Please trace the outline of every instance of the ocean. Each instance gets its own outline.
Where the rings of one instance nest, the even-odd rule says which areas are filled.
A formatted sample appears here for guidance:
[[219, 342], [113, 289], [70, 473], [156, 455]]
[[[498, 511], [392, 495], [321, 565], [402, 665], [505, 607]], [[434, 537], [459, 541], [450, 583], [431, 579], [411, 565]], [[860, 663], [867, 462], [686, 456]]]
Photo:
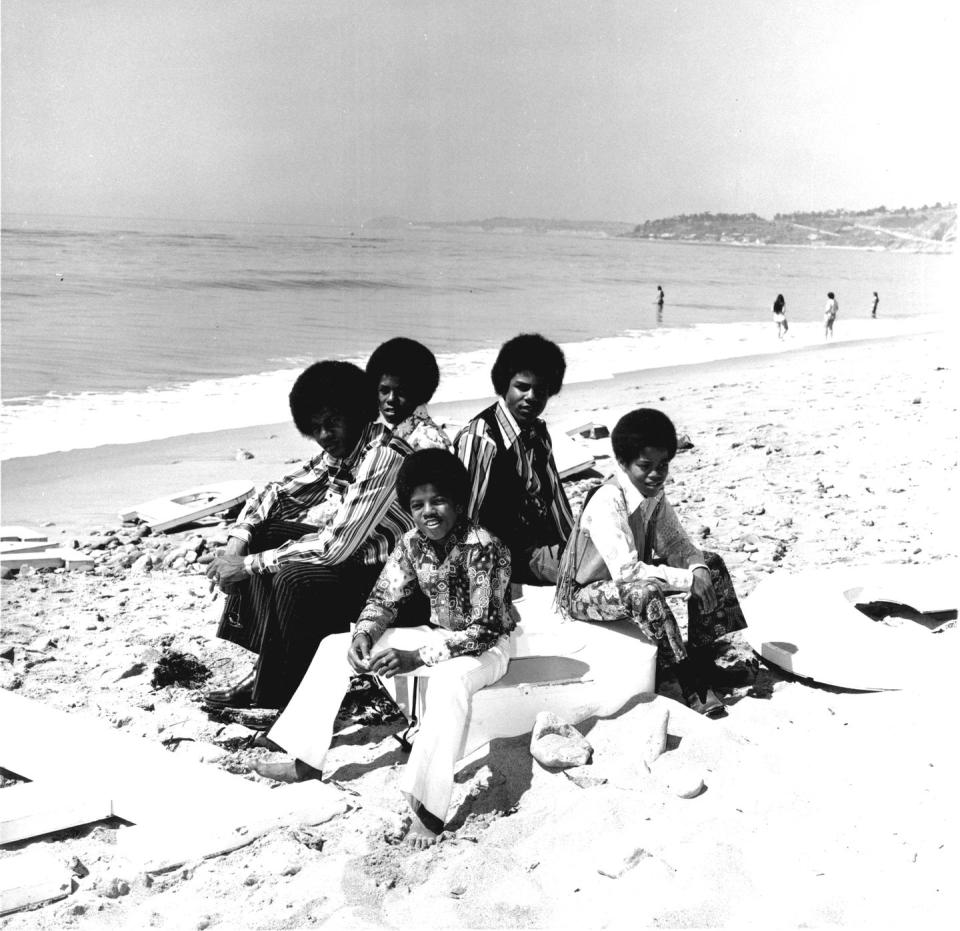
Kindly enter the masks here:
[[[287, 420], [289, 387], [299, 370], [319, 358], [340, 358], [362, 363], [378, 343], [397, 334], [420, 339], [437, 354], [443, 377], [435, 400], [489, 397], [489, 370], [499, 344], [516, 333], [538, 331], [562, 344], [568, 358], [568, 382], [601, 380], [620, 372], [784, 351], [823, 340], [821, 321], [828, 289], [836, 292], [841, 310], [834, 330], [838, 341], [941, 329], [954, 270], [952, 256], [842, 249], [688, 244], [580, 235], [365, 229], [10, 215], [4, 217], [2, 237], [2, 455], [3, 459]], [[778, 344], [771, 308], [777, 293], [784, 293], [791, 334]], [[873, 290], [880, 293], [879, 320], [869, 319]], [[658, 283], [667, 294], [662, 314], [654, 303]]]

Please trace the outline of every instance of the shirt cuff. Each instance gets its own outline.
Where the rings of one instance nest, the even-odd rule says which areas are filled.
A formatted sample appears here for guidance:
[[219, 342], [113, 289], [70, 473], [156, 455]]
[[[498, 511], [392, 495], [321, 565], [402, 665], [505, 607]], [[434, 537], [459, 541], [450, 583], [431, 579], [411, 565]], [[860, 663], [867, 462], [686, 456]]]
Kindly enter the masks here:
[[276, 550], [270, 550], [261, 553], [251, 554], [244, 557], [244, 568], [251, 574], [257, 574], [274, 573], [278, 571], [279, 567], [277, 559]]
[[236, 525], [228, 530], [228, 537], [239, 539], [244, 542], [249, 544], [252, 537], [252, 527], [245, 525]]
[[422, 665], [433, 666], [451, 657], [449, 651], [445, 646], [435, 645], [434, 644], [421, 646], [418, 651]]
[[367, 636], [371, 641], [371, 643], [375, 643], [379, 638], [382, 632], [379, 625], [373, 621], [367, 621], [359, 620], [356, 624], [352, 637], [354, 639], [362, 634]]
[[692, 591], [693, 573], [695, 569], [702, 568], [707, 569], [708, 567], [702, 563], [693, 563], [686, 569], [681, 571], [685, 574], [687, 580], [686, 585], [686, 590], [688, 593]]
[[674, 593], [681, 592], [689, 594], [692, 589], [692, 585], [693, 575], [692, 568], [676, 568], [665, 565], [662, 565], [657, 567], [662, 578], [668, 589], [672, 590]]

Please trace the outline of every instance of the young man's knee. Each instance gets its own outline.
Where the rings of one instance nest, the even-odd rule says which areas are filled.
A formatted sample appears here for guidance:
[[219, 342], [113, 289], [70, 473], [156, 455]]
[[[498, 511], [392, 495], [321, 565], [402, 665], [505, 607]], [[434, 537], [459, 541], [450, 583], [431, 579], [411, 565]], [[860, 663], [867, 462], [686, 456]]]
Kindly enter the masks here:
[[326, 567], [306, 567], [302, 565], [288, 565], [281, 568], [273, 576], [274, 589], [296, 595], [313, 592], [336, 585], [339, 591], [342, 586], [342, 581], [334, 570]]

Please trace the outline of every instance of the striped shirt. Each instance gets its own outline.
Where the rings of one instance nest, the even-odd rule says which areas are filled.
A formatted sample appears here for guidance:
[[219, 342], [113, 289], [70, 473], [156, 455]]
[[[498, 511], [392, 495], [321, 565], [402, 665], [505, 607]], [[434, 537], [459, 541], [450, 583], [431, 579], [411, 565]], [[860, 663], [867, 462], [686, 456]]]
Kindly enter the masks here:
[[[573, 519], [552, 454], [552, 443], [545, 423], [539, 418], [524, 434], [501, 397], [493, 410], [494, 417], [504, 445], [513, 456], [516, 469], [529, 500], [541, 502], [545, 510], [544, 516], [554, 527], [561, 540], [566, 540], [573, 526]], [[466, 466], [470, 483], [470, 494], [467, 512], [470, 519], [477, 521], [487, 493], [493, 463], [498, 451], [498, 445], [491, 432], [490, 426], [480, 415], [470, 421], [457, 436], [455, 443], [456, 454]], [[538, 454], [546, 466], [539, 471], [545, 476], [548, 486], [546, 495], [534, 463]]]
[[316, 524], [317, 532], [283, 544], [276, 549], [246, 556], [245, 565], [253, 573], [273, 573], [289, 563], [308, 563], [316, 565], [336, 565], [356, 556], [366, 565], [382, 565], [403, 533], [412, 527], [412, 521], [396, 500], [396, 480], [400, 465], [411, 448], [379, 423], [369, 423], [365, 428], [355, 449], [345, 459], [335, 459], [324, 452], [281, 481], [268, 484], [259, 494], [250, 499], [229, 534], [248, 543], [255, 528], [269, 518]]

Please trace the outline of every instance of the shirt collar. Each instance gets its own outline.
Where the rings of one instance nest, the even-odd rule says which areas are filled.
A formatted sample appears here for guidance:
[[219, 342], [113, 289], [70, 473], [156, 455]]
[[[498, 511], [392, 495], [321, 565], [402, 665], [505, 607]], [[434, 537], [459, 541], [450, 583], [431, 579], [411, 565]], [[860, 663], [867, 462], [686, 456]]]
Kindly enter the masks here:
[[520, 437], [530, 433], [536, 436], [541, 436], [546, 426], [541, 418], [537, 418], [531, 426], [525, 430], [517, 423], [502, 397], [498, 397], [495, 413], [498, 422], [507, 448], [512, 448]]
[[402, 438], [409, 434], [417, 425], [428, 418], [427, 408], [425, 404], [421, 404], [414, 408], [410, 415], [402, 421], [395, 425], [392, 425], [387, 421], [382, 413], [375, 422], [383, 426], [388, 430]]
[[619, 464], [616, 464], [614, 474], [623, 494], [628, 514], [632, 514], [641, 507], [652, 508], [664, 493], [662, 487], [655, 497], [647, 498], [642, 495]]
[[371, 442], [385, 433], [390, 433], [389, 428], [385, 426], [378, 420], [367, 424], [364, 428], [355, 447], [348, 455], [341, 459], [336, 458], [330, 455], [325, 451], [321, 454], [321, 461], [327, 469], [334, 470], [343, 468], [352, 469], [357, 463], [362, 453]]
[[455, 525], [450, 534], [442, 542], [437, 542], [432, 540], [416, 527], [416, 532], [420, 539], [436, 551], [442, 554], [448, 553], [453, 546], [464, 542], [466, 537], [472, 528], [471, 523], [465, 517], [461, 517]]

